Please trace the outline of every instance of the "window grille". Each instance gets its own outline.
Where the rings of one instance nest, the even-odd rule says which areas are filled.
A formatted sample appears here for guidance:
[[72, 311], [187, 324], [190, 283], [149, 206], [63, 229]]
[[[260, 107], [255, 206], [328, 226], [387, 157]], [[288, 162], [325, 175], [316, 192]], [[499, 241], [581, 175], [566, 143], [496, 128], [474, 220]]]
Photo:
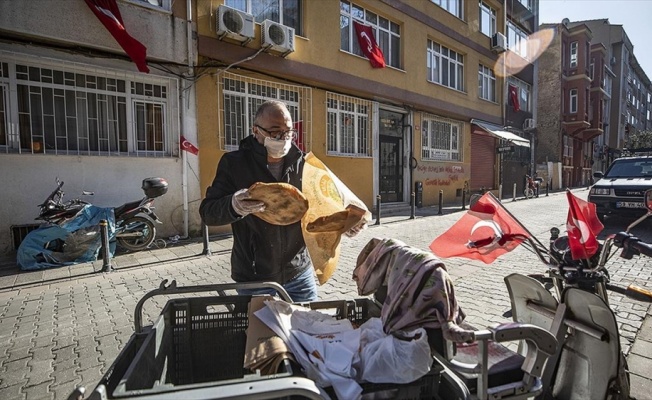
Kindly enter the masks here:
[[219, 119], [218, 137], [221, 149], [227, 151], [237, 150], [241, 140], [248, 136], [251, 132], [256, 111], [261, 104], [268, 100], [278, 100], [286, 104], [291, 115], [295, 127], [299, 132], [295, 143], [304, 151], [310, 151], [311, 147], [312, 109], [311, 104], [312, 96], [310, 87], [290, 85], [241, 76], [227, 72], [221, 75], [219, 83], [221, 91], [218, 117]]
[[170, 92], [176, 89], [176, 79], [147, 77], [147, 81], [129, 77], [123, 72], [91, 70], [87, 67], [72, 67], [53, 60], [52, 65], [38, 65], [28, 62], [0, 63], [0, 151], [8, 153], [49, 154], [60, 155], [103, 155], [161, 157], [178, 156], [177, 136], [172, 134], [169, 124], [175, 122], [170, 112], [177, 109], [175, 98]]
[[329, 155], [339, 155], [359, 157], [372, 157], [372, 137], [371, 132], [372, 114], [373, 102], [353, 97], [327, 92], [327, 151]]
[[434, 115], [426, 114], [422, 114], [422, 127], [421, 131], [422, 139], [422, 160], [445, 161], [462, 161], [462, 131], [463, 123]]

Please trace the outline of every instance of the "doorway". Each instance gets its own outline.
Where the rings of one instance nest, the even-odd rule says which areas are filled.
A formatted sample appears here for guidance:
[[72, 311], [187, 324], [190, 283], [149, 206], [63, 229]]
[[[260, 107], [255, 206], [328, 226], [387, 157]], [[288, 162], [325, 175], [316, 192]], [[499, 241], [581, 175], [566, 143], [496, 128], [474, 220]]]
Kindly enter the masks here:
[[380, 109], [379, 114], [379, 192], [381, 199], [381, 203], [389, 203], [404, 202], [404, 159], [403, 115], [402, 113]]

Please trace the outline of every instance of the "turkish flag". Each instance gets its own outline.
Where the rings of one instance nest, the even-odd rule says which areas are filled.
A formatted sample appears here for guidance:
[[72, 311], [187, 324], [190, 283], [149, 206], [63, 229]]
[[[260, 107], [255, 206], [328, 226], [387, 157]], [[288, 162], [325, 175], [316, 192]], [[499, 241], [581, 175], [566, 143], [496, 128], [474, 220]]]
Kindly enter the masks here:
[[517, 113], [520, 109], [520, 107], [518, 95], [518, 88], [512, 85], [509, 85], [509, 95], [512, 103], [513, 109]]
[[433, 241], [429, 247], [434, 254], [442, 258], [455, 257], [461, 257], [479, 260], [487, 264], [492, 262], [501, 255], [511, 251], [530, 236], [529, 232], [504, 208], [500, 202], [491, 192], [486, 192], [476, 203], [471, 206], [469, 211], [464, 215], [449, 229]]
[[181, 136], [180, 139], [180, 145], [181, 149], [189, 152], [195, 155], [197, 155], [199, 151], [199, 149], [190, 142], [183, 136]]
[[146, 47], [128, 34], [122, 20], [120, 12], [115, 0], [84, 0], [92, 11], [136, 65], [139, 71], [148, 73], [149, 69], [146, 62]]
[[384, 68], [386, 65], [382, 51], [379, 47], [375, 39], [372, 27], [363, 24], [355, 20], [354, 19], [353, 23], [360, 48], [364, 55], [369, 59], [370, 63], [373, 68]]
[[599, 248], [599, 243], [596, 236], [603, 230], [604, 226], [599, 220], [597, 216], [595, 204], [579, 199], [567, 189], [567, 197], [569, 204], [569, 209], [567, 221], [567, 230], [569, 246], [573, 260], [587, 259], [596, 254]]

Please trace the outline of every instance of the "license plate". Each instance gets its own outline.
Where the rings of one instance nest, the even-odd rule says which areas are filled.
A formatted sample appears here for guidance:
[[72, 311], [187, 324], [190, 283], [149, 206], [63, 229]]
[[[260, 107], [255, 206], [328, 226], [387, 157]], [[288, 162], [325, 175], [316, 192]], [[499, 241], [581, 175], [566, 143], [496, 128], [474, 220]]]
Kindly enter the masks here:
[[645, 208], [643, 203], [641, 202], [617, 202], [616, 205], [617, 208]]

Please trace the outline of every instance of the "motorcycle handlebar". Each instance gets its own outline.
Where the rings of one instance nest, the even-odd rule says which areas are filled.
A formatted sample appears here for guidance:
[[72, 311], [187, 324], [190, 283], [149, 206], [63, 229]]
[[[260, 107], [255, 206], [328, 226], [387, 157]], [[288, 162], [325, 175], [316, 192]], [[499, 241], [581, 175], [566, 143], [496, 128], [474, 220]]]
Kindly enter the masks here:
[[623, 249], [620, 256], [626, 259], [631, 259], [634, 255], [638, 255], [642, 254], [652, 258], [652, 244], [650, 244], [640, 241], [640, 239], [626, 232], [620, 232], [615, 235], [613, 242], [615, 246]]

